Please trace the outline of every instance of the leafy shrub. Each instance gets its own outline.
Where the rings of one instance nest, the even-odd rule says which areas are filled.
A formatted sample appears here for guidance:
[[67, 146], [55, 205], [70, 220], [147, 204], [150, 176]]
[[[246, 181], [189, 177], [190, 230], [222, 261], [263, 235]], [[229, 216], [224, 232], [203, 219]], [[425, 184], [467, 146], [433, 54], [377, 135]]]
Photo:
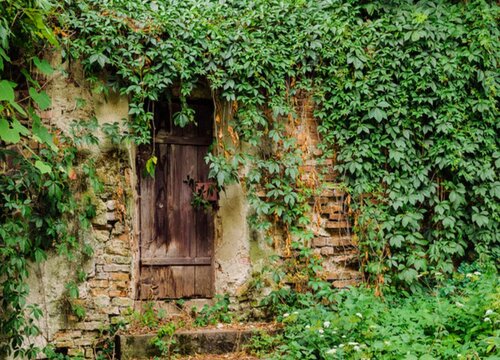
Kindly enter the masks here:
[[340, 291], [336, 295], [336, 303], [326, 306], [319, 303], [314, 306], [294, 308], [289, 306], [286, 313], [281, 313], [277, 316], [285, 325], [282, 344], [273, 356], [277, 359], [434, 359], [462, 358], [466, 359], [495, 358], [500, 345], [500, 283], [496, 272], [492, 271], [485, 273], [476, 271], [464, 273], [457, 273], [452, 280], [445, 281], [438, 287], [410, 296], [399, 293], [388, 294], [385, 298], [376, 297], [373, 290], [363, 287]]
[[220, 296], [222, 295], [217, 295], [215, 304], [211, 306], [205, 304], [199, 312], [193, 307], [193, 311], [195, 315], [194, 324], [197, 326], [201, 326], [214, 325], [218, 323], [230, 323], [232, 320], [232, 315], [229, 311], [229, 307], [230, 301], [228, 295]]

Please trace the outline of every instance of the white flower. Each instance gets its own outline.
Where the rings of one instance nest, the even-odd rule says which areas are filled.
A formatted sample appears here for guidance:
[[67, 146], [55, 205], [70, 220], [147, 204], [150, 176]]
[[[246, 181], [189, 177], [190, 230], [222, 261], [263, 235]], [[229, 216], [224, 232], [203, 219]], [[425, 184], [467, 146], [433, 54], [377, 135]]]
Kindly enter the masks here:
[[363, 318], [362, 314], [360, 313], [359, 313], [354, 314], [360, 318]]
[[282, 317], [287, 317], [291, 314], [288, 313], [286, 313], [282, 315], [284, 316]]
[[485, 313], [486, 316], [488, 316], [494, 313], [494, 311], [490, 309], [488, 309]]
[[295, 311], [291, 314], [298, 315], [298, 313], [299, 312]]
[[342, 335], [342, 338], [346, 338], [346, 335]]
[[326, 354], [335, 354], [337, 351], [337, 349], [333, 348], [331, 350], [330, 348], [327, 352], [326, 350]]
[[471, 273], [467, 273], [466, 276], [468, 278], [472, 277], [474, 275]]
[[359, 346], [355, 346], [352, 348], [356, 351], [360, 351], [360, 347]]
[[325, 328], [329, 328], [330, 324], [332, 324], [328, 321], [325, 321], [323, 325], [324, 325]]
[[477, 271], [476, 272], [475, 270], [474, 275], [479, 276], [481, 275], [481, 272]]
[[318, 331], [321, 335], [322, 333], [323, 335], [324, 331], [323, 329], [319, 329]]
[[339, 347], [339, 348], [343, 348], [345, 345], [344, 344], [340, 344]]
[[349, 342], [348, 344], [352, 346], [358, 345], [358, 343], [356, 342]]
[[491, 322], [491, 319], [487, 317], [485, 317], [484, 320], [484, 322]]
[[308, 329], [310, 328], [310, 325], [306, 325], [305, 328]]
[[457, 301], [455, 304], [457, 307], [462, 308], [464, 307], [464, 304], [461, 303]]

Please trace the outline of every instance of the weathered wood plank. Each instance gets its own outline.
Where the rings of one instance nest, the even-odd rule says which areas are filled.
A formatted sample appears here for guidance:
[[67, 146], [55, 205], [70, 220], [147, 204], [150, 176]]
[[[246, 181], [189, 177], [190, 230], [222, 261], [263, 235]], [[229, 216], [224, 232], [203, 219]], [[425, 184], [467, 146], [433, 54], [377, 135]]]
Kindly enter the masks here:
[[145, 258], [141, 259], [141, 264], [145, 266], [148, 265], [156, 266], [161, 265], [212, 265], [212, 257], [153, 257], [151, 258]]
[[163, 144], [176, 144], [181, 145], [204, 146], [208, 146], [213, 142], [213, 138], [201, 137], [193, 137], [183, 136], [183, 137], [171, 135], [161, 132], [155, 138], [156, 143]]

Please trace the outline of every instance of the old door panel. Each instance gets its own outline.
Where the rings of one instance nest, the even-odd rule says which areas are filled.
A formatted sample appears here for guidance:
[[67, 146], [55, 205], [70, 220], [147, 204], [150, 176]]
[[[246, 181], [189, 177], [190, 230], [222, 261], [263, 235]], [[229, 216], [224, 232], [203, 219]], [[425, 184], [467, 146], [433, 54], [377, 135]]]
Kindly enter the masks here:
[[[171, 118], [154, 122], [161, 128], [157, 135], [154, 154], [157, 158], [155, 178], [140, 176], [140, 256], [139, 299], [162, 299], [188, 297], [213, 297], [213, 245], [214, 227], [212, 210], [193, 207], [193, 182], [187, 179], [207, 183], [209, 168], [204, 159], [212, 139], [212, 108], [210, 103], [196, 102], [193, 106], [197, 125], [190, 125], [184, 128], [174, 126]], [[143, 147], [138, 158], [138, 170], [142, 171], [145, 161], [152, 153], [151, 148]], [[172, 111], [166, 108], [160, 108], [162, 116]], [[173, 104], [172, 109], [178, 108], [178, 104]]]

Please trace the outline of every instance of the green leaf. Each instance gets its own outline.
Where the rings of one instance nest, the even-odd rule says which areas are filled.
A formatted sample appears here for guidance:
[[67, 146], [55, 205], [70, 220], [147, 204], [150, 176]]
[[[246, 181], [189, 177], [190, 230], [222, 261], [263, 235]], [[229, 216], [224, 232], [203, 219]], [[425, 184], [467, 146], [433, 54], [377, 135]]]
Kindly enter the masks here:
[[54, 73], [54, 70], [50, 64], [44, 59], [40, 60], [38, 57], [34, 57], [33, 61], [38, 70], [43, 74], [50, 76], [51, 75]]
[[455, 218], [451, 217], [452, 216], [448, 216], [444, 218], [442, 222], [443, 226], [443, 227], [448, 228], [453, 228], [453, 227], [455, 224]]
[[155, 169], [157, 162], [157, 157], [153, 155], [146, 161], [146, 170], [149, 175], [154, 178], [155, 174]]
[[41, 249], [37, 248], [34, 253], [35, 261], [38, 263], [40, 263], [48, 258], [47, 257], [46, 252]]
[[35, 163], [35, 167], [39, 169], [42, 174], [46, 174], [51, 172], [52, 171], [52, 167], [46, 163], [42, 161], [38, 160]]
[[485, 215], [480, 213], [474, 213], [472, 216], [472, 221], [476, 223], [480, 228], [489, 224], [489, 220], [488, 216]]
[[1, 80], [0, 83], [0, 101], [7, 101], [11, 103], [14, 102], [15, 98], [14, 87], [14, 83], [10, 82], [6, 80]]
[[91, 64], [96, 62], [103, 68], [108, 61], [109, 63], [109, 61], [108, 57], [103, 54], [99, 53], [100, 54], [92, 54], [94, 55], [90, 56], [89, 61]]
[[56, 145], [54, 144], [52, 135], [51, 135], [47, 129], [41, 122], [40, 118], [35, 114], [31, 111], [31, 114], [33, 118], [33, 124], [32, 131], [35, 138], [38, 142], [45, 144], [51, 148], [52, 150], [57, 151], [58, 149]]
[[16, 119], [13, 119], [12, 126], [13, 129], [22, 135], [27, 136], [31, 133], [29, 129], [28, 129], [23, 125]]
[[50, 98], [46, 93], [45, 91], [37, 92], [34, 88], [30, 87], [29, 89], [29, 93], [32, 98], [38, 106], [42, 111], [46, 110], [51, 107], [52, 103]]
[[390, 240], [390, 245], [394, 247], [399, 248], [401, 247], [403, 240], [404, 242], [404, 237], [401, 235], [395, 235], [397, 236], [393, 236]]
[[368, 116], [371, 118], [373, 118], [378, 121], [376, 122], [381, 122], [382, 120], [387, 118], [387, 113], [383, 110], [377, 107], [375, 107], [369, 111]]
[[20, 137], [19, 132], [14, 129], [11, 129], [9, 123], [6, 119], [0, 119], [0, 139], [8, 143], [17, 143], [20, 141]]

